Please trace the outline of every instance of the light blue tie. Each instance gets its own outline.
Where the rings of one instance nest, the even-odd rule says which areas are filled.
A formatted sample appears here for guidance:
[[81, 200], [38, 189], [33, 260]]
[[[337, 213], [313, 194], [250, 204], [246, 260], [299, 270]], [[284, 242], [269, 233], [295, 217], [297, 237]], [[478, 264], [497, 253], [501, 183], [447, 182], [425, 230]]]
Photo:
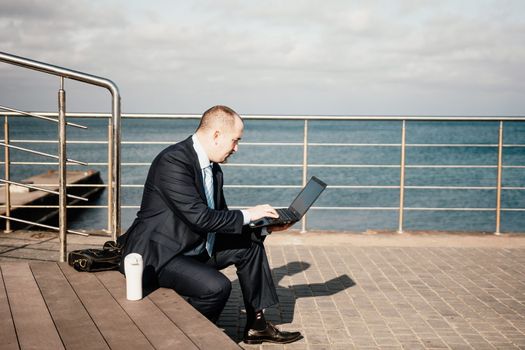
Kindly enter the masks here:
[[[211, 163], [209, 166], [203, 169], [205, 193], [207, 200], [208, 207], [213, 209], [215, 208], [213, 194], [214, 196], [213, 180], [213, 176], [212, 172]], [[215, 232], [209, 232], [207, 236], [206, 249], [211, 258], [212, 254], [215, 238]]]

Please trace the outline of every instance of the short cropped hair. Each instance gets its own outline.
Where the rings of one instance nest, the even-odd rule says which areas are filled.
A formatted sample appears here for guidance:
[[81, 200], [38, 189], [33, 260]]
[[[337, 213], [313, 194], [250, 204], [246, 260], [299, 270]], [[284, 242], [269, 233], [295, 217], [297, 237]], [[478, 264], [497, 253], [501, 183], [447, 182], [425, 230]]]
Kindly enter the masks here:
[[205, 130], [213, 127], [218, 124], [223, 125], [227, 127], [233, 127], [236, 117], [241, 118], [234, 110], [226, 106], [221, 105], [217, 105], [210, 108], [204, 112], [202, 116], [197, 130]]

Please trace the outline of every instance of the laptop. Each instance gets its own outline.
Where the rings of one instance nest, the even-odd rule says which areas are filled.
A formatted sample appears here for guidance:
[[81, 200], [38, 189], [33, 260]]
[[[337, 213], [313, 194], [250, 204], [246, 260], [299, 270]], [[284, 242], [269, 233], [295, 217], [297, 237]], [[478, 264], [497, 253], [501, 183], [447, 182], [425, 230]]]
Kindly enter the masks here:
[[265, 217], [254, 221], [248, 225], [253, 228], [277, 225], [284, 225], [294, 223], [300, 220], [317, 199], [327, 186], [328, 185], [316, 177], [313, 176], [287, 209], [276, 209], [279, 216], [278, 218]]

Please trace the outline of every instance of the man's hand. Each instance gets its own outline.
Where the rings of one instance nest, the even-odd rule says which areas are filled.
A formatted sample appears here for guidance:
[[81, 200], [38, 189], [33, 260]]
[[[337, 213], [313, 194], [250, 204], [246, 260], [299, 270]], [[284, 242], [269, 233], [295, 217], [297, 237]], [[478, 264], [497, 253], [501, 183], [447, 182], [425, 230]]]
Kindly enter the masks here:
[[253, 221], [260, 219], [264, 217], [268, 217], [277, 218], [278, 214], [277, 213], [273, 207], [267, 204], [263, 204], [265, 205], [258, 205], [254, 207], [248, 208], [245, 210], [248, 212], [250, 216], [250, 220]]

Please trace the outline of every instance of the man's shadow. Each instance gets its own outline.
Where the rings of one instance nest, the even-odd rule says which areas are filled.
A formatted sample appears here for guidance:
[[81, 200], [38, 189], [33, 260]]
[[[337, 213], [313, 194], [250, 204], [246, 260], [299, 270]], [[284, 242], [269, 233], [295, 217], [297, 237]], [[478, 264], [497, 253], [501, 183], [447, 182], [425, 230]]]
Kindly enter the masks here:
[[[284, 286], [279, 283], [287, 276], [292, 276], [307, 270], [310, 266], [309, 262], [295, 261], [279, 267], [272, 269], [272, 274], [279, 299], [279, 305], [265, 310], [266, 319], [277, 325], [281, 324], [292, 323], [295, 312], [295, 308], [297, 299], [324, 296], [330, 296], [351, 287], [356, 284], [348, 275], [344, 274], [321, 283], [306, 283]], [[232, 293], [223, 313], [218, 322], [218, 326], [224, 329], [231, 338], [237, 341], [242, 340], [246, 317], [238, 278], [232, 281]]]

